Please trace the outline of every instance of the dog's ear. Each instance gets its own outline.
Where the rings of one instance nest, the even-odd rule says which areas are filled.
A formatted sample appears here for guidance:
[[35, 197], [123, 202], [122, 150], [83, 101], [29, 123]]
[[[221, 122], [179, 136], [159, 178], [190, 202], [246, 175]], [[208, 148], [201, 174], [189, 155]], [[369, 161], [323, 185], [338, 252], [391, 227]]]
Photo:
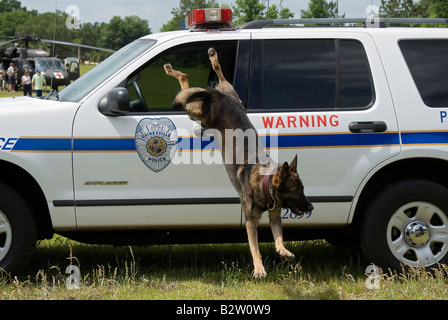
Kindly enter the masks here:
[[283, 182], [287, 181], [290, 175], [291, 175], [291, 167], [293, 164], [295, 169], [295, 167], [297, 162], [297, 159], [296, 158], [292, 161], [296, 163], [291, 163], [291, 166], [287, 163], [289, 162], [284, 162], [283, 164], [277, 172], [278, 173], [274, 174], [272, 182], [275, 187], [277, 187]]
[[280, 177], [283, 182], [284, 181], [288, 178], [289, 174], [289, 166], [287, 162], [284, 162], [282, 166], [280, 172], [281, 170]]
[[289, 167], [289, 168], [292, 172], [297, 173], [297, 153], [294, 158]]

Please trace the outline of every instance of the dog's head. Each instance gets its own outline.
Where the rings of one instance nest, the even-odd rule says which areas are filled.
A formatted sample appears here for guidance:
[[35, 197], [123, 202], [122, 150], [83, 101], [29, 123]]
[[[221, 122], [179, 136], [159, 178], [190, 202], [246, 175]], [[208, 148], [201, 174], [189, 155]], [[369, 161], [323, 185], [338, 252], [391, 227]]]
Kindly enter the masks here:
[[275, 194], [275, 198], [280, 206], [283, 208], [288, 208], [298, 215], [303, 215], [304, 213], [312, 211], [314, 208], [310, 201], [306, 197], [304, 193], [304, 187], [300, 178], [297, 172], [297, 154], [289, 166], [286, 161], [274, 175], [272, 179], [272, 184]]

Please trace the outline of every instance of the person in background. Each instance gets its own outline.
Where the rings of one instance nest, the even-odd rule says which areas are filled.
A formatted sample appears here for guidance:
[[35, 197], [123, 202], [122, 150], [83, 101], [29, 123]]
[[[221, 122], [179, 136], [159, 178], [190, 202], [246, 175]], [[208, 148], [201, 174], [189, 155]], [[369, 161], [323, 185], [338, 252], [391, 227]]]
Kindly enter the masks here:
[[9, 67], [6, 72], [7, 72], [9, 87], [9, 88], [8, 92], [16, 92], [14, 91], [15, 79], [16, 81], [15, 77], [16, 73], [15, 67], [13, 62], [11, 62]]
[[4, 91], [5, 90], [6, 90], [7, 75], [6, 70], [2, 65], [0, 62], [1, 67], [0, 70], [0, 90]]
[[46, 83], [45, 78], [41, 73], [40, 69], [37, 69], [36, 72], [37, 73], [33, 75], [32, 80], [32, 90], [36, 92], [36, 97], [40, 97], [42, 96], [42, 92], [45, 86], [45, 90], [47, 89], [46, 87]]
[[29, 72], [30, 71], [25, 71], [25, 72], [21, 79], [23, 88], [24, 96], [28, 96], [26, 95], [32, 96], [32, 91], [31, 78]]

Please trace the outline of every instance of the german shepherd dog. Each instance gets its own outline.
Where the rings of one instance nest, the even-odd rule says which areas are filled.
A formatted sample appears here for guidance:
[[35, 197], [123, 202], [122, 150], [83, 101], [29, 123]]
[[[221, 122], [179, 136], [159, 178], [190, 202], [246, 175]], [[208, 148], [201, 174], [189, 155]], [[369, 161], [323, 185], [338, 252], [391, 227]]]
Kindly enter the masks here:
[[[166, 74], [175, 78], [179, 81], [182, 90], [176, 95], [172, 107], [185, 109], [189, 117], [200, 124], [204, 129], [213, 129], [219, 133], [214, 136], [221, 150], [227, 172], [232, 183], [239, 195], [245, 216], [248, 239], [254, 267], [253, 277], [263, 279], [267, 274], [263, 266], [258, 244], [258, 224], [263, 212], [268, 210], [271, 228], [275, 242], [276, 251], [285, 259], [291, 260], [296, 257], [284, 247], [280, 212], [281, 208], [288, 208], [298, 216], [313, 210], [313, 206], [304, 194], [304, 188], [297, 172], [297, 154], [290, 165], [286, 162], [280, 165], [269, 159], [260, 143], [255, 129], [248, 118], [245, 109], [232, 85], [224, 78], [215, 48], [209, 48], [208, 54], [212, 67], [219, 78], [219, 82], [214, 89], [189, 88], [188, 75], [176, 70], [169, 64], [164, 65]], [[252, 148], [247, 142], [242, 146], [235, 143], [235, 137], [225, 137], [233, 130], [251, 131], [255, 135], [258, 146]], [[236, 155], [239, 151], [244, 153], [244, 161], [236, 161]], [[226, 150], [226, 144], [232, 143], [232, 149]], [[264, 158], [264, 164], [259, 160]]]

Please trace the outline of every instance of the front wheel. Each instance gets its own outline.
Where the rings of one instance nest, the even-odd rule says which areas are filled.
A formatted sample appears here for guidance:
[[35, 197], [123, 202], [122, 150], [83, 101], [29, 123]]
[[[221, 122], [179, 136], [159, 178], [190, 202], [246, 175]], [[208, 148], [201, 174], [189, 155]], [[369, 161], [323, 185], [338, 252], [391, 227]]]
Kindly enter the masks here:
[[36, 226], [34, 217], [29, 206], [22, 196], [13, 189], [6, 185], [0, 183], [0, 270], [4, 270], [15, 274], [20, 272], [26, 266], [30, 260], [34, 251], [36, 242]]
[[367, 207], [361, 227], [360, 234], [361, 244], [365, 255], [368, 261], [383, 267], [398, 271], [402, 270], [403, 266], [435, 268], [439, 264], [448, 264], [448, 189], [440, 184], [430, 181], [419, 179], [410, 179], [401, 181], [387, 187], [375, 197]]

